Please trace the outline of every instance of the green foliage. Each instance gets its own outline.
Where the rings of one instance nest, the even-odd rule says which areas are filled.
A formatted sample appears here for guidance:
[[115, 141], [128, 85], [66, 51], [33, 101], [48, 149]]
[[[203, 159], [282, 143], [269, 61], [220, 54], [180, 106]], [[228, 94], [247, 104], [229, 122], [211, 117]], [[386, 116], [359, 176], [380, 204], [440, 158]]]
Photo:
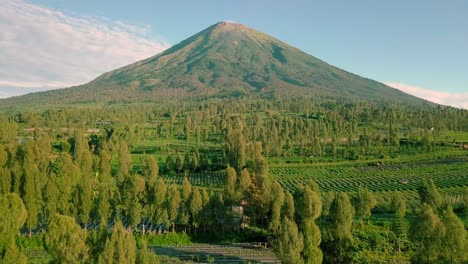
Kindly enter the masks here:
[[363, 188], [361, 185], [358, 189], [357, 194], [353, 197], [353, 201], [355, 210], [355, 214], [358, 219], [362, 220], [366, 220], [370, 218], [371, 214], [371, 210], [377, 203], [377, 202], [373, 194], [367, 188]]
[[324, 263], [347, 263], [351, 262], [353, 252], [351, 250], [353, 241], [352, 230], [352, 226], [354, 211], [349, 198], [345, 193], [338, 193], [332, 203], [330, 209], [330, 211], [326, 219], [323, 234], [323, 241], [322, 246], [324, 253]]
[[121, 222], [119, 220], [114, 226], [112, 232], [106, 241], [103, 251], [99, 256], [99, 260], [98, 263], [114, 263], [116, 264], [121, 263], [128, 264], [132, 264], [136, 262], [137, 253], [136, 242], [134, 237], [132, 233], [125, 230]]
[[301, 256], [301, 252], [303, 248], [304, 244], [302, 235], [300, 234], [297, 226], [293, 220], [284, 217], [281, 227], [278, 242], [278, 252], [279, 256], [283, 263], [298, 264], [303, 262]]
[[445, 229], [445, 235], [442, 243], [443, 259], [444, 263], [466, 263], [468, 260], [468, 233], [465, 228], [463, 223], [453, 212], [452, 208], [448, 208], [445, 212], [442, 219]]
[[0, 263], [26, 263], [27, 259], [17, 246], [16, 239], [15, 239], [20, 229], [24, 224], [26, 220], [27, 214], [25, 207], [22, 200], [17, 194], [11, 193], [0, 196]]
[[281, 186], [278, 182], [273, 183], [272, 193], [272, 197], [274, 197], [272, 204], [271, 213], [271, 217], [268, 228], [274, 233], [277, 234], [280, 228], [281, 222], [281, 215], [285, 197], [284, 192]]
[[442, 198], [432, 180], [427, 181], [423, 179], [420, 187], [418, 190], [421, 202], [421, 204], [426, 204], [430, 206], [435, 210], [439, 210], [442, 204]]
[[434, 212], [431, 206], [427, 203], [423, 203], [418, 211], [414, 220], [410, 228], [410, 237], [414, 244], [416, 249], [412, 259], [413, 263], [438, 263], [442, 256], [442, 246], [445, 233], [445, 228], [439, 217]]
[[88, 258], [88, 249], [85, 242], [86, 238], [86, 231], [81, 229], [79, 225], [78, 226], [72, 217], [60, 215], [56, 215], [51, 221], [48, 226], [45, 238], [45, 243], [47, 250], [52, 257], [54, 263], [76, 263], [85, 262]]

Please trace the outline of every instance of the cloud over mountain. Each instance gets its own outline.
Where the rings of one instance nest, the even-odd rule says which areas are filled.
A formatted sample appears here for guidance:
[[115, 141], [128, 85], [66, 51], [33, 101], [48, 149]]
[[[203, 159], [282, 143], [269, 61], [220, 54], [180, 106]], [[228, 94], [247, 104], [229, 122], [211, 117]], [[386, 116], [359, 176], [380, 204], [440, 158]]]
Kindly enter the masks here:
[[91, 80], [101, 73], [153, 55], [166, 49], [170, 46], [163, 38], [153, 35], [151, 27], [134, 25], [120, 21], [112, 21], [106, 18], [84, 17], [66, 14], [58, 11], [32, 4], [19, 0], [13, 0], [0, 3], [1, 10], [0, 15], [0, 71], [0, 96], [4, 97], [28, 92], [58, 88], [81, 84]]
[[438, 91], [416, 86], [401, 83], [391, 82], [385, 82], [386, 85], [390, 86], [405, 92], [413, 95], [427, 100], [433, 102], [444, 105], [448, 105], [461, 108], [468, 109], [468, 92], [456, 93]]

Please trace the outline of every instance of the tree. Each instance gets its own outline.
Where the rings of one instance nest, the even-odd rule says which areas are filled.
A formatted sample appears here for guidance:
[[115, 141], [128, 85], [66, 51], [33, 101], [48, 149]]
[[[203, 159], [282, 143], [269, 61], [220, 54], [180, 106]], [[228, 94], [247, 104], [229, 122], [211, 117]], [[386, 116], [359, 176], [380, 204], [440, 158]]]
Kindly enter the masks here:
[[298, 228], [296, 224], [293, 220], [287, 218], [283, 218], [279, 237], [278, 250], [279, 256], [282, 262], [288, 264], [298, 264], [303, 263], [301, 256], [301, 252], [303, 248], [303, 237], [299, 232]]
[[174, 233], [175, 229], [175, 222], [177, 219], [179, 215], [179, 211], [181, 200], [179, 189], [176, 185], [172, 185], [169, 190], [167, 202], [169, 220], [172, 226], [172, 230]]
[[[296, 209], [298, 217], [298, 221], [300, 224], [300, 229], [304, 237], [304, 248], [302, 254], [305, 263], [322, 263], [323, 255], [319, 247], [321, 242], [321, 235], [320, 230], [314, 221], [321, 215], [322, 207], [322, 203], [319, 194], [311, 189], [308, 184], [307, 185], [298, 190], [296, 198]], [[318, 186], [314, 188], [318, 191]]]
[[89, 224], [91, 210], [93, 205], [93, 195], [92, 184], [91, 179], [87, 177], [87, 178], [82, 181], [76, 188], [76, 204], [77, 208], [78, 220], [87, 227], [88, 222]]
[[142, 239], [141, 242], [140, 247], [139, 247], [136, 259], [136, 263], [141, 264], [156, 264], [160, 263], [158, 258], [156, 254], [148, 249], [147, 243], [145, 239]]
[[302, 222], [302, 231], [304, 238], [304, 245], [302, 254], [304, 261], [304, 263], [309, 264], [318, 264], [322, 263], [323, 258], [323, 254], [320, 248], [321, 240], [321, 235], [320, 230], [312, 218], [308, 218]]
[[102, 253], [100, 254], [98, 263], [107, 264], [132, 264], [136, 263], [136, 255], [137, 251], [135, 238], [133, 237], [132, 233], [126, 232], [120, 220], [115, 225], [109, 238], [106, 240], [104, 248]]
[[354, 210], [350, 202], [348, 195], [344, 193], [338, 193], [332, 203], [330, 209], [328, 217], [326, 219], [323, 236], [323, 249], [325, 253], [324, 256], [324, 263], [350, 263], [352, 259], [352, 252], [351, 248], [352, 244], [352, 223], [354, 214]]
[[293, 196], [290, 192], [286, 192], [285, 197], [284, 204], [282, 208], [282, 214], [283, 216], [292, 220], [294, 220], [295, 210], [294, 200]]
[[435, 211], [439, 210], [442, 204], [442, 198], [431, 178], [428, 182], [424, 178], [421, 182], [421, 185], [418, 190], [419, 196], [420, 196], [421, 204], [427, 204], [432, 207]]
[[304, 186], [298, 190], [296, 199], [295, 200], [296, 210], [300, 220], [309, 220], [309, 219], [313, 220], [317, 219], [320, 215], [322, 211], [322, 204], [321, 199], [318, 193], [313, 191], [309, 186]]
[[373, 194], [366, 188], [361, 187], [363, 186], [359, 186], [357, 193], [353, 199], [355, 211], [356, 216], [360, 221], [369, 219], [371, 215], [371, 210], [377, 203], [377, 202]]
[[429, 204], [423, 203], [417, 212], [415, 218], [410, 227], [410, 237], [414, 244], [415, 248], [415, 253], [411, 260], [415, 263], [422, 263], [426, 264], [433, 263], [439, 263], [442, 253], [442, 245], [445, 234], [445, 230], [444, 226]]
[[45, 243], [47, 250], [52, 257], [54, 263], [78, 263], [85, 262], [88, 258], [88, 249], [86, 245], [86, 231], [80, 228], [80, 227], [72, 217], [61, 215], [56, 215], [51, 221], [48, 226], [45, 238]]
[[406, 240], [407, 227], [404, 219], [406, 211], [406, 204], [400, 192], [396, 192], [392, 197], [390, 205], [391, 210], [394, 212], [395, 216], [393, 222], [392, 229], [395, 235], [396, 239], [396, 243], [398, 248], [398, 252], [401, 252], [401, 248], [404, 240]]
[[181, 155], [182, 154], [178, 154], [176, 158], [175, 165], [175, 167], [178, 173], [180, 173], [183, 169], [184, 161]]
[[16, 193], [10, 193], [0, 196], [0, 263], [27, 263], [27, 258], [20, 251], [16, 244], [16, 238], [27, 217], [27, 213], [22, 200]]
[[131, 173], [132, 167], [132, 158], [130, 153], [126, 142], [122, 142], [120, 143], [119, 154], [119, 165], [117, 175], [117, 180], [119, 184], [122, 183], [125, 178]]
[[443, 255], [444, 263], [448, 263], [452, 264], [459, 263], [466, 263], [468, 260], [468, 249], [467, 232], [462, 221], [456, 216], [451, 207], [445, 211], [442, 221], [445, 227], [445, 236], [442, 243], [443, 247]]
[[203, 207], [203, 203], [202, 196], [199, 189], [198, 188], [194, 188], [192, 192], [191, 198], [190, 201], [190, 211], [192, 218], [192, 224], [195, 229], [195, 234], [199, 226], [200, 222], [199, 214]]
[[228, 166], [226, 170], [227, 174], [226, 173], [225, 192], [225, 197], [227, 201], [231, 202], [231, 203], [235, 201], [237, 197], [236, 192], [236, 187], [237, 177], [235, 169], [229, 166]]
[[110, 161], [111, 163], [111, 159], [107, 151], [106, 150], [102, 150], [100, 153], [99, 166], [99, 173], [101, 177], [106, 176], [111, 176], [111, 166]]
[[285, 197], [283, 189], [279, 183], [275, 181], [273, 185], [272, 192], [272, 197], [276, 197], [275, 198], [272, 203], [271, 214], [271, 216], [269, 226], [269, 230], [271, 230], [274, 234], [278, 233], [281, 223], [281, 210], [283, 206]]
[[143, 162], [143, 174], [145, 177], [145, 179], [149, 186], [153, 186], [154, 185], [159, 174], [159, 168], [158, 164], [156, 160], [153, 156], [148, 157], [150, 158], [144, 158], [145, 162]]
[[39, 177], [38, 176], [39, 172], [34, 160], [28, 159], [25, 158], [24, 170], [24, 174], [22, 184], [22, 197], [24, 201], [26, 208], [28, 212], [27, 222], [26, 224], [29, 229], [30, 237], [31, 235], [31, 231], [37, 224], [39, 211], [40, 201], [40, 190], [38, 184]]
[[[243, 197], [244, 198], [248, 193], [251, 187], [252, 183], [251, 177], [249, 171], [245, 168], [241, 171], [240, 180], [239, 186], [240, 184], [240, 190]], [[467, 196], [468, 198], [468, 195]]]

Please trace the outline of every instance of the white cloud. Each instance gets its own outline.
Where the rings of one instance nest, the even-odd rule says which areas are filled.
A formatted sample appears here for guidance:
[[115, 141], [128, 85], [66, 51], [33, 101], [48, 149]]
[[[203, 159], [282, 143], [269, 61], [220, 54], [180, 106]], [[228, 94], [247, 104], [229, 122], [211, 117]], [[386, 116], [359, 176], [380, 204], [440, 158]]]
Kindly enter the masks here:
[[425, 88], [401, 83], [393, 82], [383, 82], [387, 85], [400, 90], [407, 93], [436, 103], [444, 105], [448, 105], [460, 108], [468, 109], [468, 92], [457, 93], [453, 93], [433, 90]]
[[70, 16], [60, 12], [19, 0], [0, 1], [0, 87], [3, 91], [0, 96], [7, 96], [23, 94], [31, 89], [40, 90], [66, 87], [85, 83], [105, 72], [157, 54], [170, 46], [167, 42], [152, 35], [150, 25], [138, 26], [120, 21], [111, 21], [105, 18], [97, 18]]

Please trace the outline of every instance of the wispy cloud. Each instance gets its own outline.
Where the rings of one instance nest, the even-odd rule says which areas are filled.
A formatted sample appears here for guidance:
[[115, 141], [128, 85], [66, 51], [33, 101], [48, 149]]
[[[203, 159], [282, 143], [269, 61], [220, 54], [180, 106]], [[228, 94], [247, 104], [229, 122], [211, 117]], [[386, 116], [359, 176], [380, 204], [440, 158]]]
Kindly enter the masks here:
[[468, 92], [457, 93], [453, 93], [433, 90], [421, 87], [409, 85], [408, 84], [393, 82], [383, 82], [387, 85], [393, 87], [409, 94], [440, 104], [444, 105], [448, 105], [460, 108], [468, 109]]
[[83, 17], [68, 15], [58, 11], [19, 0], [8, 0], [0, 3], [0, 71], [0, 86], [2, 90], [1, 97], [24, 94], [26, 91], [58, 88], [81, 84], [89, 81], [102, 73], [148, 57], [156, 54], [171, 46], [162, 38], [153, 36], [151, 26], [139, 26], [120, 21], [111, 21], [105, 18]]

